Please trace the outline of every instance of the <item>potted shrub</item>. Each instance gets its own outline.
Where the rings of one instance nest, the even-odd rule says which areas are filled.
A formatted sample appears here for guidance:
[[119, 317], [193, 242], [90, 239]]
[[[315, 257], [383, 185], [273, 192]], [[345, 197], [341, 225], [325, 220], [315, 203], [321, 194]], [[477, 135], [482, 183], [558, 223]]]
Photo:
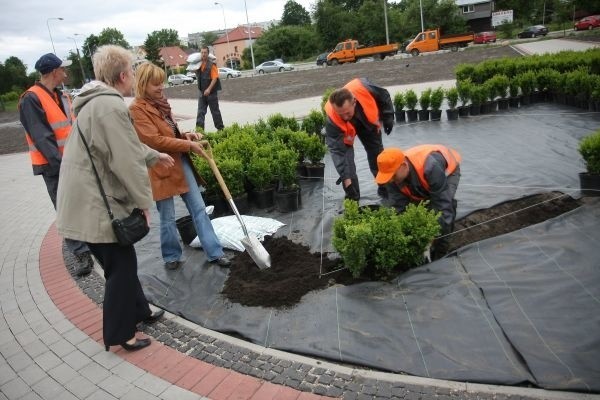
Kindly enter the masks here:
[[416, 94], [413, 89], [409, 89], [405, 92], [404, 97], [407, 109], [406, 112], [406, 116], [407, 122], [413, 122], [417, 120], [417, 112], [415, 108], [418, 101], [418, 98]]
[[470, 100], [470, 93], [473, 86], [470, 80], [463, 80], [457, 82], [457, 89], [459, 98], [461, 102], [461, 106], [458, 108], [460, 117], [469, 117], [469, 107], [467, 104]]
[[442, 87], [438, 87], [432, 91], [430, 101], [431, 111], [430, 113], [432, 121], [439, 121], [441, 118], [441, 112], [440, 108], [444, 99], [444, 91]]
[[521, 98], [519, 92], [519, 84], [515, 76], [509, 81], [509, 106], [512, 108], [519, 108], [520, 100]]
[[418, 112], [419, 121], [425, 121], [429, 120], [429, 115], [430, 113], [429, 108], [431, 100], [431, 95], [432, 91], [429, 87], [421, 92], [419, 99], [419, 104], [421, 108]]
[[456, 108], [458, 101], [459, 95], [458, 90], [455, 86], [446, 90], [445, 94], [449, 108], [446, 111], [447, 116], [448, 120], [457, 120], [459, 115], [458, 109]]
[[302, 130], [306, 132], [310, 135], [315, 135], [322, 136], [322, 130], [324, 126], [325, 122], [325, 118], [322, 112], [317, 111], [319, 110], [312, 109], [302, 122]]
[[580, 142], [578, 150], [582, 157], [586, 166], [586, 172], [579, 173], [580, 185], [581, 190], [584, 195], [596, 196], [600, 196], [600, 130], [597, 131], [588, 136], [584, 137]]
[[483, 100], [481, 105], [481, 109], [480, 114], [487, 114], [495, 111], [496, 103], [494, 102], [495, 98], [495, 90], [493, 77], [482, 84], [479, 86], [482, 88], [483, 96]]
[[[245, 186], [245, 180], [246, 176], [244, 172], [244, 167], [242, 161], [238, 159], [229, 157], [224, 157], [215, 160], [220, 172], [227, 187], [240, 214], [247, 213], [250, 207], [249, 206], [248, 198]], [[233, 210], [228, 207], [227, 214], [233, 214]]]
[[501, 74], [496, 76], [495, 86], [496, 88], [496, 94], [500, 97], [498, 100], [498, 110], [507, 110], [509, 106], [509, 100], [507, 96], [508, 94], [509, 78], [505, 75]]
[[486, 97], [487, 89], [482, 85], [473, 85], [470, 91], [471, 102], [470, 109], [470, 115], [474, 116], [475, 115], [479, 115], [481, 111], [481, 105]]
[[271, 157], [255, 155], [251, 158], [247, 168], [247, 177], [252, 187], [251, 191], [249, 193], [249, 199], [257, 208], [262, 209], [269, 208], [274, 206], [274, 184], [273, 184], [275, 176], [273, 169], [274, 165], [273, 159]]
[[191, 156], [194, 167], [200, 176], [204, 179], [205, 183], [203, 197], [206, 205], [210, 205], [214, 206], [214, 210], [210, 217], [218, 217], [228, 214], [229, 206], [223, 195], [220, 187], [207, 161], [203, 158], [195, 154], [191, 154]]
[[275, 194], [275, 200], [277, 211], [284, 212], [296, 211], [299, 207], [299, 198], [300, 190], [297, 181], [297, 174], [296, 172], [298, 156], [296, 152], [290, 149], [282, 149], [277, 152], [275, 162], [277, 166], [277, 172], [278, 182]]
[[324, 175], [324, 171], [325, 165], [322, 161], [325, 155], [327, 150], [327, 146], [316, 136], [310, 136], [307, 140], [306, 153], [305, 155], [309, 162], [306, 165], [307, 178], [312, 178], [323, 179]]
[[521, 103], [523, 105], [527, 105], [531, 104], [531, 96], [535, 87], [537, 86], [536, 79], [536, 74], [532, 71], [527, 71], [520, 74], [516, 77], [522, 94]]
[[405, 122], [405, 116], [404, 105], [405, 101], [404, 96], [401, 91], [394, 94], [393, 102], [395, 111], [395, 116], [396, 122]]

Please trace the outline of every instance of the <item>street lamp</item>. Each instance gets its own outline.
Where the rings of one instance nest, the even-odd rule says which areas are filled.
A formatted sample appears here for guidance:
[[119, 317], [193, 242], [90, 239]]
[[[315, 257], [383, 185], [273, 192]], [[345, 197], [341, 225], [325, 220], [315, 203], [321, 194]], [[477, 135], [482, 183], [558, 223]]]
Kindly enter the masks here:
[[230, 51], [230, 46], [227, 28], [226, 23], [224, 8], [222, 4], [218, 2], [214, 2], [215, 5], [220, 5], [222, 9], [223, 16], [224, 22], [224, 27], [226, 35], [227, 45], [227, 51], [228, 53], [227, 58], [229, 59], [230, 63], [230, 68], [234, 69], [233, 68], [233, 63]]
[[52, 20], [63, 20], [63, 18], [61, 17], [54, 17], [50, 18], [47, 18], [46, 22], [53, 49], [54, 54], [56, 54], [56, 53], [52, 37], [49, 25], [49, 21]]
[[[88, 51], [89, 57], [91, 60], [92, 54], [88, 43], [87, 46], [84, 40], [84, 45], [85, 45]], [[85, 36], [85, 35], [77, 33], [74, 33], [74, 36]]]
[[74, 37], [67, 37], [68, 39], [72, 39], [75, 45], [76, 50], [79, 64], [80, 66], [81, 71], [84, 84], [86, 82], [86, 78], [84, 70], [82, 63], [81, 58], [77, 44], [77, 43]]
[[420, 5], [420, 9], [421, 25], [421, 32], [424, 32], [424, 28], [423, 15], [422, 0], [419, 0]]
[[384, 13], [385, 26], [386, 38], [386, 44], [389, 44], [389, 33], [388, 28], [387, 9], [387, 0], [385, 0], [383, 1]]
[[247, 9], [246, 0], [244, 0], [244, 3], [247, 21], [248, 36], [249, 40], [251, 55], [253, 71], [255, 68], [255, 61], [253, 52], [253, 48], [251, 35], [251, 31], [249, 22], [248, 13]]

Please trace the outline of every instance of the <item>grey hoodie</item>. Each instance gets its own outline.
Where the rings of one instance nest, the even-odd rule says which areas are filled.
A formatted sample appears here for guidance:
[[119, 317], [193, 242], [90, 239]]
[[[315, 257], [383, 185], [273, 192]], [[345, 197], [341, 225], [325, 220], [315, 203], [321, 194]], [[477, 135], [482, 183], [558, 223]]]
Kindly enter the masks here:
[[77, 121], [73, 126], [65, 147], [60, 171], [57, 201], [57, 225], [59, 233], [67, 238], [93, 243], [116, 243], [110, 219], [100, 193], [88, 154], [80, 135], [80, 131], [87, 142], [111, 209], [116, 218], [123, 218], [129, 215], [134, 208], [148, 209], [153, 203], [147, 168], [157, 162], [159, 153], [140, 142], [131, 122], [128, 109], [121, 94], [113, 88], [96, 81], [85, 85], [81, 94], [75, 99], [73, 106]]

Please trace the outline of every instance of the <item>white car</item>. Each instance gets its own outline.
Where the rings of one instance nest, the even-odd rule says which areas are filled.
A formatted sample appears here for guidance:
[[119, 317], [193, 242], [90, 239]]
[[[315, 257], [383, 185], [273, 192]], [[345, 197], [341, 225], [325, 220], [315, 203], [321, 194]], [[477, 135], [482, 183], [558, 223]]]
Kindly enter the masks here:
[[193, 79], [194, 82], [197, 78], [197, 76], [195, 72], [191, 71], [190, 71], [186, 73], [186, 76]]
[[175, 74], [168, 77], [167, 81], [170, 87], [171, 86], [182, 84], [193, 83], [194, 79], [185, 75], [181, 74]]
[[226, 79], [238, 77], [241, 77], [242, 75], [241, 71], [238, 71], [230, 68], [224, 67], [220, 67], [219, 69], [218, 67], [219, 74], [219, 78], [222, 79]]
[[256, 67], [255, 70], [257, 73], [261, 74], [273, 72], [277, 72], [290, 71], [294, 69], [293, 65], [288, 64], [275, 60], [269, 61], [264, 62]]

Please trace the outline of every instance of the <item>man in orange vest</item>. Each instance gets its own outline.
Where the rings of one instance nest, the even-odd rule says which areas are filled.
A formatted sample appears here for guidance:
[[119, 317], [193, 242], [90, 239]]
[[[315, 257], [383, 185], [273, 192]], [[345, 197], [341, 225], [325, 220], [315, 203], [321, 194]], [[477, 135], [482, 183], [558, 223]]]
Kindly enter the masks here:
[[[381, 122], [387, 135], [392, 131], [394, 123], [394, 110], [389, 91], [373, 84], [365, 78], [352, 80], [343, 87], [332, 92], [325, 106], [327, 117], [325, 126], [326, 140], [334, 165], [339, 175], [338, 184], [342, 183], [345, 193], [345, 198], [356, 200], [360, 200], [360, 189], [354, 159], [354, 141], [357, 136], [365, 149], [371, 173], [375, 176], [378, 172], [377, 157], [383, 150], [383, 146], [381, 134]], [[383, 197], [387, 196], [386, 187], [378, 186], [378, 194]]]
[[[457, 203], [454, 197], [460, 180], [460, 168], [461, 156], [456, 150], [437, 144], [425, 144], [410, 148], [404, 151], [398, 148], [387, 148], [378, 156], [377, 160], [379, 171], [376, 177], [376, 182], [381, 185], [386, 185], [389, 193], [387, 203], [396, 208], [399, 212], [403, 211], [410, 202], [417, 203], [423, 200], [429, 200], [429, 207], [434, 210], [442, 212], [439, 220], [442, 236], [449, 234], [453, 230]], [[447, 248], [447, 241], [442, 237], [435, 242], [435, 252], [444, 255]]]
[[[26, 91], [20, 98], [19, 105], [20, 120], [25, 130], [34, 175], [42, 175], [44, 180], [51, 200], [55, 209], [60, 166], [64, 147], [74, 118], [69, 97], [57, 89], [59, 85], [63, 84], [66, 77], [65, 67], [71, 64], [70, 60], [63, 61], [53, 54], [49, 53], [42, 56], [35, 64], [35, 68], [41, 75], [41, 79]], [[67, 247], [75, 256], [77, 260], [76, 273], [81, 276], [89, 274], [94, 266], [88, 246], [83, 242], [65, 239]]]
[[197, 114], [196, 127], [201, 127], [203, 132], [205, 128], [205, 117], [207, 113], [207, 109], [210, 108], [211, 113], [216, 130], [222, 130], [224, 126], [218, 100], [218, 92], [222, 89], [217, 66], [215, 62], [216, 58], [210, 54], [208, 47], [204, 46], [201, 49], [201, 57], [200, 61], [188, 65], [187, 70], [196, 72], [198, 88], [200, 92], [199, 94]]

